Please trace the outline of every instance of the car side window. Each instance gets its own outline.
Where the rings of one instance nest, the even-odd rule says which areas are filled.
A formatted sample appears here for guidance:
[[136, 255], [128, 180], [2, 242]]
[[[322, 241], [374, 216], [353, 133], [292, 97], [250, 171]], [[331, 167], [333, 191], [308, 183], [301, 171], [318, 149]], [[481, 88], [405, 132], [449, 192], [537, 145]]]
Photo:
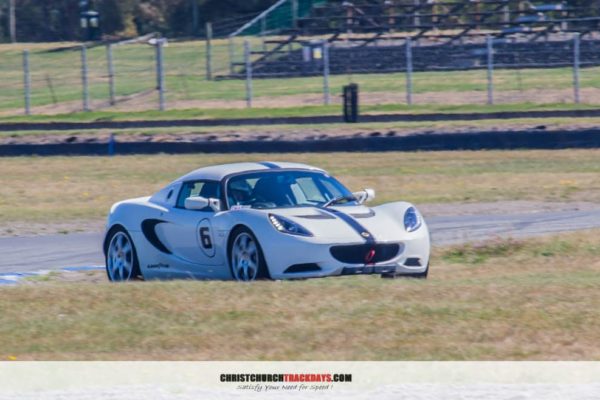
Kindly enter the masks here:
[[[215, 181], [190, 181], [183, 184], [177, 199], [176, 208], [185, 208], [185, 200], [190, 197], [195, 196], [201, 196], [207, 198], [220, 198], [220, 186], [219, 182]], [[207, 207], [206, 211], [213, 210], [209, 207]]]

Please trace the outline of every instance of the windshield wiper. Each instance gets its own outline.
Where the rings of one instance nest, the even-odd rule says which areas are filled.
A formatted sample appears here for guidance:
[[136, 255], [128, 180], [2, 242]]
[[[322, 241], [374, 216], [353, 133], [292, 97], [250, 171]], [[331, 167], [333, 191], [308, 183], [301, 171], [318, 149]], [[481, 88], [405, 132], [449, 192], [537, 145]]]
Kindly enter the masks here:
[[356, 201], [356, 197], [354, 195], [350, 194], [351, 195], [346, 195], [337, 197], [330, 200], [325, 203], [324, 203], [322, 207], [329, 207], [329, 206], [337, 204], [343, 201]]

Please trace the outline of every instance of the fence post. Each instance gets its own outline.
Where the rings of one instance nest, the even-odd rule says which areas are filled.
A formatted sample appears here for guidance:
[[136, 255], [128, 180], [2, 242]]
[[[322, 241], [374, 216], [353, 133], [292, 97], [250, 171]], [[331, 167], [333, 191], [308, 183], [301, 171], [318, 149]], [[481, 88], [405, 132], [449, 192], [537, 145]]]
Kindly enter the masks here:
[[89, 104], [89, 97], [88, 76], [87, 53], [87, 49], [84, 43], [81, 48], [81, 67], [83, 94], [83, 111], [90, 111]]
[[293, 28], [297, 28], [297, 21], [299, 16], [298, 13], [298, 0], [292, 0], [291, 8], [292, 12], [292, 26]]
[[115, 95], [115, 74], [113, 58], [113, 49], [111, 44], [108, 44], [106, 48], [107, 66], [108, 70], [109, 88], [109, 102], [111, 106], [116, 104]]
[[510, 22], [510, 9], [507, 2], [507, 5], [505, 5], [502, 7], [503, 19], [503, 23], [507, 25], [504, 26], [509, 26]]
[[230, 67], [230, 74], [233, 75], [234, 73], [234, 46], [233, 37], [229, 37], [228, 44], [229, 61]]
[[261, 18], [261, 31], [260, 35], [262, 43], [262, 50], [266, 52], [266, 47], [265, 38], [267, 27], [266, 15]]
[[246, 75], [246, 103], [248, 108], [252, 107], [253, 94], [252, 85], [252, 74], [251, 51], [250, 44], [248, 40], [244, 40], [244, 55]]
[[412, 74], [413, 70], [412, 55], [412, 48], [411, 39], [408, 37], [406, 40], [406, 97], [406, 101], [408, 105], [412, 105]]
[[575, 33], [573, 38], [574, 42], [573, 44], [574, 46], [573, 72], [573, 74], [574, 97], [575, 103], [580, 104], [580, 84], [579, 79], [580, 57], [580, 33]]
[[163, 39], [159, 38], [156, 43], [156, 64], [157, 84], [157, 88], [159, 96], [159, 111], [165, 111], [164, 82], [164, 75], [163, 52]]
[[486, 37], [487, 51], [487, 103], [491, 105], [494, 103], [493, 96], [493, 39], [490, 35]]
[[23, 61], [24, 83], [24, 89], [25, 111], [26, 116], [31, 114], [31, 105], [30, 101], [31, 95], [30, 97], [31, 89], [30, 69], [29, 60], [29, 50], [23, 50]]
[[330, 66], [330, 61], [329, 42], [325, 40], [321, 43], [323, 43], [323, 80], [324, 102], [325, 106], [330, 104], [330, 88], [329, 84]]
[[413, 3], [414, 8], [413, 15], [414, 19], [413, 20], [414, 27], [412, 28], [417, 30], [420, 25], [420, 14], [418, 10], [420, 6], [420, 1], [418, 0], [414, 0]]
[[10, 0], [8, 1], [9, 11], [9, 32], [10, 38], [12, 43], [16, 43], [17, 40], [16, 35], [16, 0]]
[[206, 26], [206, 80], [212, 80], [212, 37], [213, 33], [212, 28], [212, 23], [207, 21]]
[[115, 134], [113, 133], [111, 133], [109, 137], [108, 146], [108, 156], [112, 156], [111, 157], [115, 155], [115, 144], [116, 146]]

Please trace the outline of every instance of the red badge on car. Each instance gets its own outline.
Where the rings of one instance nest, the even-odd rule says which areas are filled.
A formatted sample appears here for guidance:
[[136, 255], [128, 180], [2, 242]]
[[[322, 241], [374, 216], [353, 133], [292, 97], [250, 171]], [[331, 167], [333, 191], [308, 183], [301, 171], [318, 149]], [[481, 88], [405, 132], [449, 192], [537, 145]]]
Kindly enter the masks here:
[[365, 263], [367, 264], [371, 263], [374, 258], [376, 254], [376, 253], [375, 249], [372, 249], [366, 254], [365, 259]]

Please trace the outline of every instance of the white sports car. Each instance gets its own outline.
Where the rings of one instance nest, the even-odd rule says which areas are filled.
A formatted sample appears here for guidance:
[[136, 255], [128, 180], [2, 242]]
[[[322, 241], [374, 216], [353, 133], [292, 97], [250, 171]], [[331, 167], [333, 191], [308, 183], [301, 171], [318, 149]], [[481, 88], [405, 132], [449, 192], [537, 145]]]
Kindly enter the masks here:
[[152, 196], [127, 200], [112, 205], [103, 246], [108, 277], [112, 281], [124, 281], [137, 278], [152, 279], [232, 279], [242, 281], [261, 279], [292, 279], [364, 274], [379, 274], [385, 277], [411, 276], [425, 278], [429, 270], [430, 238], [425, 221], [414, 206], [405, 202], [393, 202], [370, 208], [363, 204], [374, 198], [374, 191], [370, 189], [352, 193], [337, 180], [321, 169], [302, 164], [278, 162], [252, 162], [212, 166], [198, 169], [176, 180]]

